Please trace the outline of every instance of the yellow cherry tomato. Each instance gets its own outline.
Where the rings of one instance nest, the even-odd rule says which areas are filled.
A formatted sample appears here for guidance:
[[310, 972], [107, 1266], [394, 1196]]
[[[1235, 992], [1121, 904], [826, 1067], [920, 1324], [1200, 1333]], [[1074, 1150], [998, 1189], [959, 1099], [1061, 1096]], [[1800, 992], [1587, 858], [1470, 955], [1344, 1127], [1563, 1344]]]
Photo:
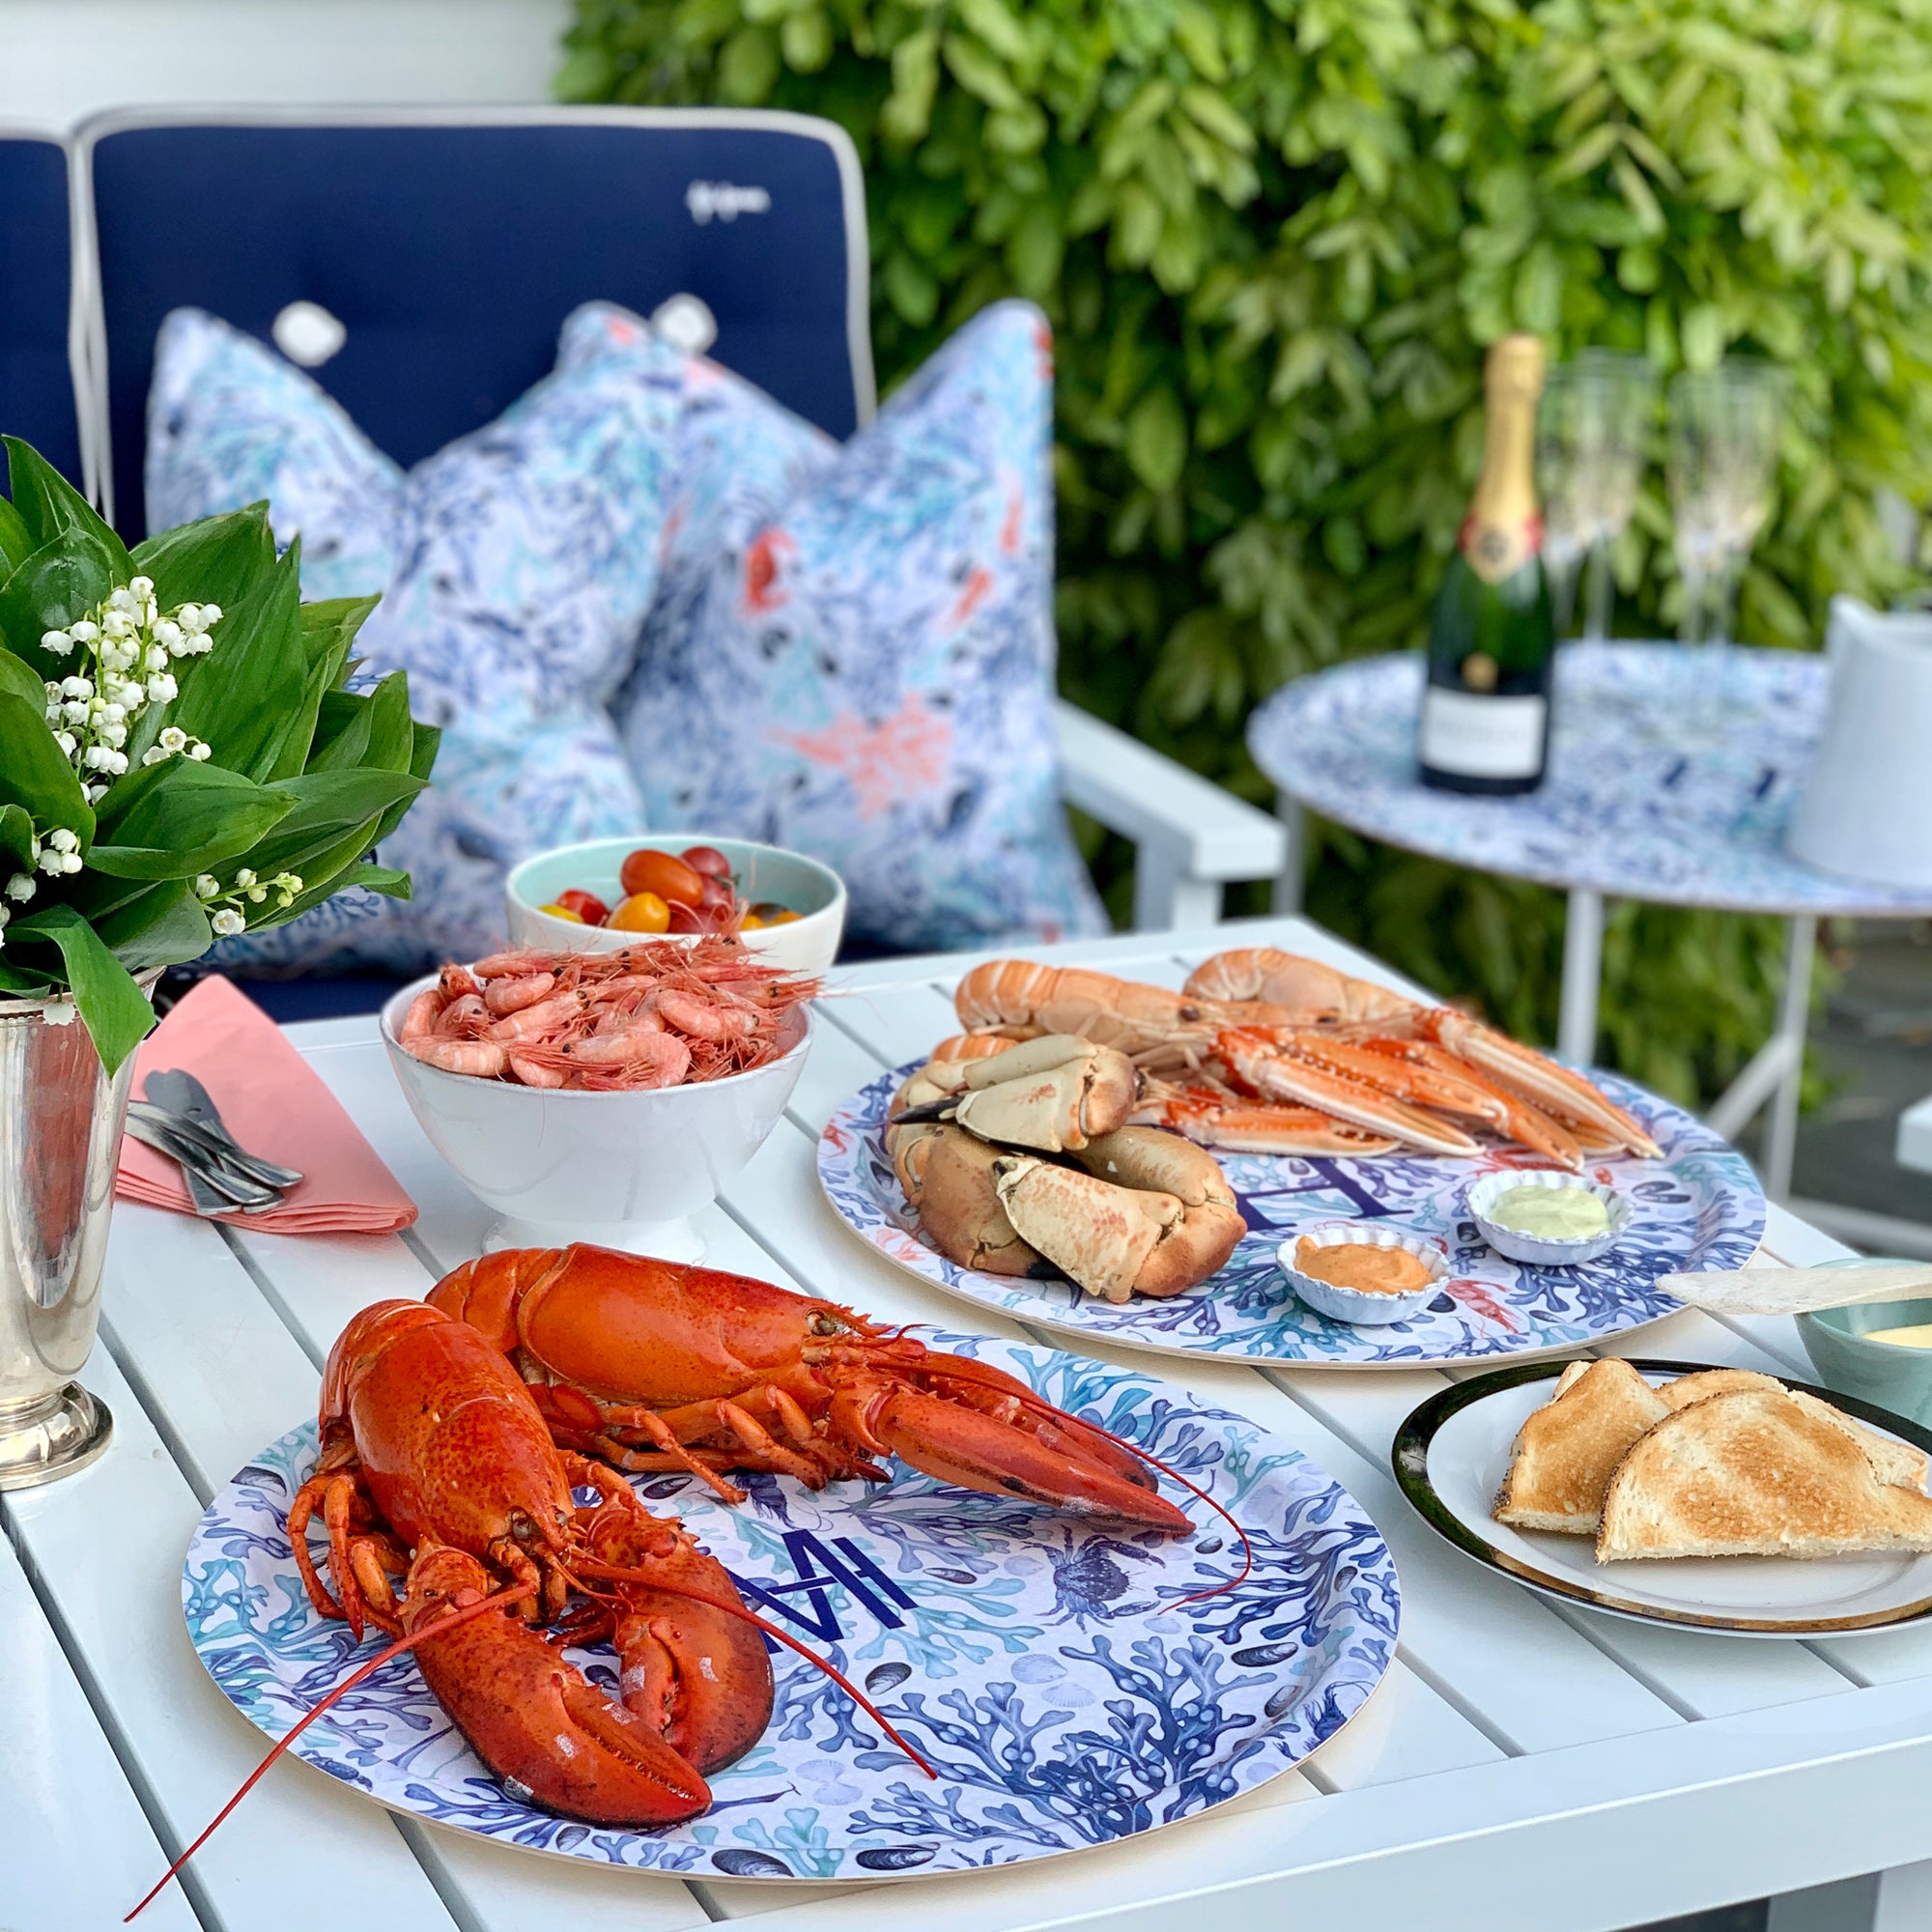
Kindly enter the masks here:
[[799, 920], [801, 916], [797, 911], [787, 909], [777, 914], [766, 921], [768, 925], [780, 925]]
[[570, 908], [558, 903], [550, 903], [539, 908], [545, 914], [573, 923], [584, 923], [581, 915]]
[[740, 931], [764, 928], [767, 922], [753, 914], [747, 913], [740, 921]]
[[636, 893], [625, 898], [611, 914], [608, 923], [610, 927], [621, 930], [653, 934], [666, 932], [669, 923], [669, 910], [665, 900], [654, 892]]

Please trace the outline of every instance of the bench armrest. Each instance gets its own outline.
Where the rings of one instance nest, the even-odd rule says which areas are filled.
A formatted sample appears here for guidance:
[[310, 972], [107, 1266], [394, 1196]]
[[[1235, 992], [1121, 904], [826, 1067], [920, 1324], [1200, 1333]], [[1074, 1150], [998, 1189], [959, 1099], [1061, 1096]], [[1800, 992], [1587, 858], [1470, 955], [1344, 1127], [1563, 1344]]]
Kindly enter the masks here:
[[1212, 925], [1220, 922], [1223, 882], [1276, 877], [1287, 857], [1287, 834], [1278, 820], [1069, 702], [1058, 700], [1055, 713], [1065, 800], [1136, 844], [1133, 923], [1136, 930], [1164, 930]]

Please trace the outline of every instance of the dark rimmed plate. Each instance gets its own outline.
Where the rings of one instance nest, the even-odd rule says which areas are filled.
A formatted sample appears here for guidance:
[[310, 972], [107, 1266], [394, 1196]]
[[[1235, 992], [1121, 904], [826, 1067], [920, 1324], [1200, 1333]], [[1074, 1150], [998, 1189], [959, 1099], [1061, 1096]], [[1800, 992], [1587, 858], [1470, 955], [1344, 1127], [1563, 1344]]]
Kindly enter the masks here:
[[[1391, 1459], [1399, 1488], [1431, 1527], [1465, 1555], [1549, 1598], [1638, 1621], [1698, 1631], [1764, 1637], [1843, 1636], [1897, 1628], [1932, 1613], [1932, 1554], [1876, 1553], [1804, 1561], [1765, 1557], [1689, 1558], [1596, 1564], [1589, 1538], [1521, 1531], [1494, 1521], [1490, 1513], [1506, 1470], [1517, 1432], [1568, 1364], [1545, 1360], [1477, 1376], [1435, 1395], [1412, 1411], [1396, 1433]], [[1860, 1421], [1932, 1453], [1932, 1431], [1863, 1402], [1780, 1375], [1785, 1387], [1809, 1393]], [[1631, 1365], [1653, 1381], [1722, 1365], [1634, 1357]]]

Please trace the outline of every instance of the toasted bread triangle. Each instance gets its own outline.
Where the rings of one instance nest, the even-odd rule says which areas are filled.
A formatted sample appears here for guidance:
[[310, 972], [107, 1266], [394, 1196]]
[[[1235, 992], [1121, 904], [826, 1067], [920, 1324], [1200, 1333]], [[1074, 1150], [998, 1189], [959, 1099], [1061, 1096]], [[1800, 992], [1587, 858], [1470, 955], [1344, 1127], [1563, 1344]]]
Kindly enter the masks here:
[[1517, 1528], [1591, 1535], [1597, 1531], [1604, 1494], [1617, 1466], [1631, 1446], [1668, 1411], [1663, 1401], [1630, 1364], [1617, 1357], [1588, 1363], [1557, 1398], [1532, 1413], [1520, 1428], [1493, 1513], [1496, 1520]]
[[1628, 1451], [1607, 1487], [1596, 1549], [1597, 1561], [1746, 1554], [1818, 1557], [1872, 1550], [1932, 1550], [1932, 1498], [1914, 1489], [1882, 1481], [1861, 1443], [1814, 1401], [1807, 1403], [1780, 1389], [1747, 1388], [1714, 1396], [1668, 1412]]
[[[1786, 1390], [1793, 1400], [1848, 1433], [1866, 1454], [1881, 1481], [1922, 1490], [1932, 1469], [1932, 1459], [1918, 1448], [1870, 1429], [1833, 1407], [1802, 1391]], [[1741, 1369], [1712, 1369], [1683, 1376], [1662, 1385], [1657, 1392], [1672, 1410], [1717, 1395], [1747, 1389], [1783, 1390], [1785, 1385], [1766, 1374]]]

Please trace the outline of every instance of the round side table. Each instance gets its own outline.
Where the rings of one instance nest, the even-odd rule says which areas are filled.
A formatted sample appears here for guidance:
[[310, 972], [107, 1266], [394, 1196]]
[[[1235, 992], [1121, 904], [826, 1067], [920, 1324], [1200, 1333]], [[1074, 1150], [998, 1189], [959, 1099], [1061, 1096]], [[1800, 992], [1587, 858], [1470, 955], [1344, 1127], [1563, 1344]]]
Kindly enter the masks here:
[[1415, 736], [1425, 668], [1410, 652], [1348, 663], [1286, 686], [1254, 714], [1247, 735], [1251, 753], [1276, 787], [1291, 851], [1274, 897], [1276, 911], [1299, 911], [1303, 848], [1301, 810], [1311, 809], [1367, 837], [1462, 866], [1548, 884], [1569, 894], [1557, 1052], [1579, 1065], [1594, 1057], [1606, 896], [1783, 916], [1788, 922], [1786, 975], [1776, 1031], [1707, 1117], [1728, 1139], [1771, 1101], [1762, 1167], [1771, 1196], [1788, 1195], [1818, 917], [1932, 917], [1932, 891], [1899, 892], [1832, 877], [1800, 865], [1783, 851], [1785, 829], [1826, 717], [1829, 670], [1822, 657], [1773, 650], [1733, 650], [1722, 724], [1714, 725], [1702, 687], [1711, 668], [1700, 653], [1668, 643], [1566, 643], [1559, 653], [1549, 776], [1538, 792], [1505, 799], [1428, 790], [1415, 776]]

